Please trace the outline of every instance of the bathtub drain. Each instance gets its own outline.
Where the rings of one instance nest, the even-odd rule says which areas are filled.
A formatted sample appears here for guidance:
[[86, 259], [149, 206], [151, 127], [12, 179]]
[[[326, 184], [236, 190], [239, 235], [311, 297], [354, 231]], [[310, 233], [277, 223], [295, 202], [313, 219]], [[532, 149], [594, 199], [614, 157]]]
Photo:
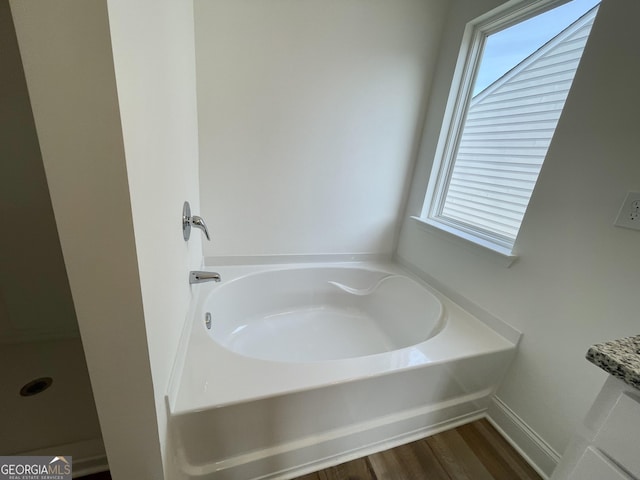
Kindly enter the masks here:
[[42, 392], [50, 387], [53, 381], [52, 377], [42, 377], [31, 381], [26, 384], [21, 388], [20, 393], [21, 396], [32, 396], [38, 394]]
[[207, 312], [205, 316], [205, 324], [207, 329], [211, 329], [211, 316], [210, 312]]

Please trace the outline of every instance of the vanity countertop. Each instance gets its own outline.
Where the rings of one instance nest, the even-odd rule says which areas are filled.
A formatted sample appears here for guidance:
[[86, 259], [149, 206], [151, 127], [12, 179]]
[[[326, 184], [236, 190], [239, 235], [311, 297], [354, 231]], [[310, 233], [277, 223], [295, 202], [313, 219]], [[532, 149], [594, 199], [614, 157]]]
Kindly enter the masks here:
[[638, 335], [608, 342], [596, 344], [590, 347], [586, 355], [587, 360], [614, 376], [622, 380], [637, 389], [640, 389], [640, 335]]

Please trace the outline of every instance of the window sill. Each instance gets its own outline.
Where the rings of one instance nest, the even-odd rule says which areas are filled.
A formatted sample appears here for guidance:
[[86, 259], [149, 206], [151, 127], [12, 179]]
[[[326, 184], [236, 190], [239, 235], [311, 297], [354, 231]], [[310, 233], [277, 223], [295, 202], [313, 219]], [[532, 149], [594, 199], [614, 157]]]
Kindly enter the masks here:
[[511, 266], [519, 257], [508, 249], [500, 245], [478, 238], [449, 226], [430, 219], [421, 218], [416, 216], [410, 217], [422, 228], [429, 233], [434, 234], [448, 241], [452, 241], [469, 250], [479, 255], [489, 259], [507, 268]]

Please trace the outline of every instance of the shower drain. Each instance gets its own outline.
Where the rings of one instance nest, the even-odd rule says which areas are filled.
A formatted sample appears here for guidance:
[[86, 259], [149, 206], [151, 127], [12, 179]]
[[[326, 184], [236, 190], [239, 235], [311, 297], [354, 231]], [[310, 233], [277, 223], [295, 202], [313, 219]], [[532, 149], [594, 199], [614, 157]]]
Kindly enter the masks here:
[[20, 396], [32, 396], [40, 393], [49, 388], [53, 382], [53, 379], [50, 377], [42, 377], [33, 380], [24, 385], [20, 390]]

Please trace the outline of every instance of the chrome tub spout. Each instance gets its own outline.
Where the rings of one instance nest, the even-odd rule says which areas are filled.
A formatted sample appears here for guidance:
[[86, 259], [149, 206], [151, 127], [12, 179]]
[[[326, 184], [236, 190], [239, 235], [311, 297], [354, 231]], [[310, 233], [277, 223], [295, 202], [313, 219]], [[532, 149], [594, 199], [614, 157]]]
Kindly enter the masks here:
[[212, 281], [216, 282], [220, 282], [221, 278], [220, 274], [215, 272], [199, 271], [191, 271], [189, 277], [189, 284], [195, 284], [202, 283]]

